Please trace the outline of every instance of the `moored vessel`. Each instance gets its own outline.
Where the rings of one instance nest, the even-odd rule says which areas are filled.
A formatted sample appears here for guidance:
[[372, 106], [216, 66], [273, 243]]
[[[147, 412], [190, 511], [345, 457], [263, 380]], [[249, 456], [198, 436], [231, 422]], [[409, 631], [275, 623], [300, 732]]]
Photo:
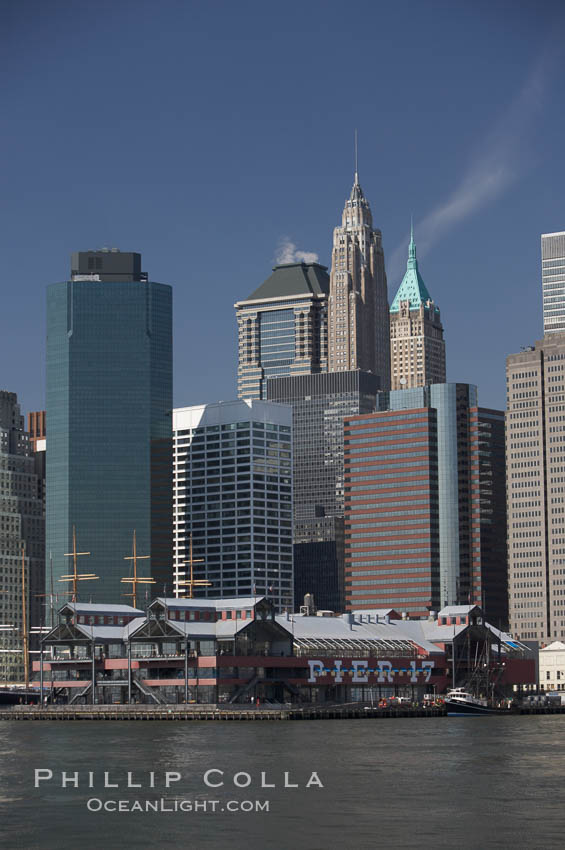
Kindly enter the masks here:
[[509, 711], [507, 707], [500, 707], [490, 704], [488, 700], [476, 696], [463, 688], [456, 688], [449, 690], [445, 698], [445, 705], [448, 716], [454, 716], [458, 715], [471, 716], [500, 713]]

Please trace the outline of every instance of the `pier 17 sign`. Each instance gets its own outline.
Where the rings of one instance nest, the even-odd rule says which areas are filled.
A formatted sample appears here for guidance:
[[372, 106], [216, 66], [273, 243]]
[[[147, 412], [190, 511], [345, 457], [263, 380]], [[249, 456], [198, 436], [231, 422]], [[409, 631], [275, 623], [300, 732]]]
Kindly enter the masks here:
[[403, 662], [404, 666], [400, 666], [395, 662], [388, 660], [380, 660], [370, 667], [370, 660], [352, 660], [336, 659], [331, 662], [313, 659], [308, 659], [310, 675], [307, 682], [314, 683], [320, 678], [330, 676], [334, 678], [336, 684], [348, 681], [355, 684], [373, 681], [381, 683], [393, 683], [402, 678], [407, 682], [424, 684], [430, 681], [435, 662], [426, 660], [419, 662], [413, 661]]

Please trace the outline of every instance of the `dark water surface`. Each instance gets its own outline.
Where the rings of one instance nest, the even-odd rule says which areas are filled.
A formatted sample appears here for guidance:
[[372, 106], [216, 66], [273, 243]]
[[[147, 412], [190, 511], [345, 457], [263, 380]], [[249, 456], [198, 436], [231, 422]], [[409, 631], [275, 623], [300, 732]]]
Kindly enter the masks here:
[[[348, 848], [561, 848], [565, 847], [565, 716], [501, 717], [282, 722], [1, 722], [0, 846], [8, 848], [70, 848], [221, 848], [321, 850], [335, 847]], [[207, 802], [207, 812], [88, 812], [87, 800], [142, 802], [161, 799], [171, 808], [177, 800]], [[227, 812], [228, 802], [269, 801], [270, 812]], [[209, 768], [224, 770], [225, 788], [207, 788], [202, 777]], [[61, 772], [79, 771], [80, 787], [61, 788]], [[231, 777], [238, 772], [248, 772], [254, 780], [248, 788], [234, 788]], [[34, 769], [52, 769], [53, 780], [34, 787]], [[164, 771], [179, 771], [183, 778], [168, 790], [164, 786]], [[314, 770], [325, 787], [303, 787]], [[104, 771], [110, 772], [109, 782], [121, 782], [120, 789], [104, 788]], [[144, 788], [126, 788], [128, 770]], [[300, 788], [284, 789], [284, 771]], [[276, 788], [261, 788], [261, 771]], [[94, 788], [88, 788], [88, 771], [94, 771]], [[149, 771], [155, 771], [155, 788], [149, 788]]]

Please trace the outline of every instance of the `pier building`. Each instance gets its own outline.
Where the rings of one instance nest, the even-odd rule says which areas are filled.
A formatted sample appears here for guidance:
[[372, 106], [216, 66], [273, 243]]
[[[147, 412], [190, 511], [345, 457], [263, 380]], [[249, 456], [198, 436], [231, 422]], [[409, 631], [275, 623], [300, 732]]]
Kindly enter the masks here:
[[479, 674], [484, 678], [477, 684], [507, 694], [521, 685], [535, 682], [535, 666], [527, 648], [485, 622], [481, 609], [476, 606], [448, 607], [424, 620], [408, 620], [393, 609], [355, 611], [336, 616], [313, 616], [306, 614], [277, 614], [273, 602], [265, 597], [191, 599], [156, 598], [145, 613], [130, 606], [68, 603], [61, 608], [58, 625], [45, 637], [41, 657], [34, 662], [35, 686], [40, 689], [44, 701], [72, 703], [124, 703], [141, 702], [158, 704], [271, 702], [301, 704], [376, 700], [403, 696], [420, 702], [426, 694], [440, 694], [453, 683], [460, 684]]

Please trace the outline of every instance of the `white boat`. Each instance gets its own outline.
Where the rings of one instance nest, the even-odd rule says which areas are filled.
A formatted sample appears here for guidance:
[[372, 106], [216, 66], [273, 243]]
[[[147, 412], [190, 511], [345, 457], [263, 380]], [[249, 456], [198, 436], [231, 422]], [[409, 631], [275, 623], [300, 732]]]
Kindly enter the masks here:
[[475, 715], [496, 713], [503, 710], [490, 706], [486, 699], [480, 698], [462, 688], [456, 688], [448, 691], [444, 702], [447, 710], [448, 716], [459, 715], [466, 715], [471, 716]]

